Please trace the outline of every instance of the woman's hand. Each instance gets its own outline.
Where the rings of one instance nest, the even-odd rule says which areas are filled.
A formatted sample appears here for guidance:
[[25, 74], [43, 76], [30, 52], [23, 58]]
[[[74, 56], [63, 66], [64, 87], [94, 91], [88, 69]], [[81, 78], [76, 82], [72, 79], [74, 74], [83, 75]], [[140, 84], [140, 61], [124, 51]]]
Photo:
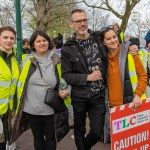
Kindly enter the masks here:
[[142, 103], [141, 99], [139, 95], [135, 94], [135, 95], [132, 102], [132, 110], [134, 111], [138, 110], [137, 109]]
[[61, 90], [63, 91], [59, 91], [59, 96], [63, 99], [68, 96], [69, 96], [69, 92], [66, 90]]

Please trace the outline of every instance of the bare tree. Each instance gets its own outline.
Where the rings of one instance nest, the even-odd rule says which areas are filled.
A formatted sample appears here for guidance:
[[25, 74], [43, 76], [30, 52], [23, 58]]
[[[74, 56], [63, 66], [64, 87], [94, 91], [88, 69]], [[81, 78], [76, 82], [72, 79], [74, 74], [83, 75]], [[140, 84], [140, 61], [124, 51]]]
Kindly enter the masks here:
[[[117, 2], [113, 0], [114, 1], [110, 0], [103, 0], [95, 1], [94, 4], [92, 0], [91, 1], [87, 0], [82, 0], [79, 2], [83, 2], [86, 6], [94, 8], [102, 9], [110, 12], [114, 14], [117, 18], [121, 19], [122, 23], [121, 21], [121, 27], [122, 31], [125, 31], [128, 23], [129, 18], [131, 14], [131, 12], [133, 9], [141, 0], [118, 0]], [[113, 5], [114, 3], [119, 7], [116, 8], [115, 6], [113, 9]], [[123, 8], [119, 10], [118, 9], [118, 8]]]
[[28, 0], [28, 2], [25, 8], [26, 12], [26, 15], [24, 15], [24, 19], [27, 21], [29, 26], [33, 29], [39, 28], [48, 32], [52, 37], [56, 36], [58, 32], [62, 33], [63, 34], [67, 37], [68, 34], [70, 34], [71, 30], [68, 25], [68, 19], [71, 9], [74, 8], [75, 3], [71, 1], [74, 1], [72, 0], [50, 0]]
[[[136, 10], [136, 9], [132, 12], [129, 23], [128, 22], [128, 27], [126, 32], [129, 36], [129, 34], [136, 37], [140, 38], [140, 39], [144, 37], [150, 28], [149, 23], [150, 25], [150, 15], [149, 17], [150, 10], [150, 6], [149, 7], [148, 3], [144, 3], [143, 2], [141, 6], [140, 4], [137, 8], [137, 10], [140, 6], [143, 11], [143, 8], [145, 13], [141, 13], [141, 12]], [[150, 4], [150, 1], [149, 3]]]
[[0, 20], [1, 26], [9, 25], [14, 26], [15, 26], [15, 16], [14, 11], [15, 13], [14, 6], [15, 5], [13, 0], [11, 3], [11, 1], [7, 1], [7, 2], [3, 0], [2, 2], [1, 0], [2, 4], [0, 7]]
[[[43, 30], [48, 31], [50, 35], [55, 36], [56, 36], [58, 32], [60, 32], [66, 36], [70, 34], [71, 30], [68, 25], [68, 19], [71, 9], [73, 9], [75, 5], [74, 1], [72, 0], [26, 0], [22, 0], [21, 3], [21, 8], [22, 26], [23, 32], [26, 34], [36, 29], [37, 28], [39, 28]], [[7, 25], [11, 25], [14, 27], [16, 26], [15, 9], [15, 0], [0, 0], [2, 3], [3, 4], [0, 8], [0, 22], [1, 26]]]
[[110, 14], [103, 13], [103, 11], [99, 9], [92, 8], [87, 11], [87, 12], [89, 20], [89, 27], [93, 30], [100, 30], [100, 29], [108, 24], [108, 20], [110, 16]]
[[70, 11], [74, 6], [75, 5], [67, 5], [67, 6], [63, 4], [69, 1], [70, 2], [69, 0], [68, 1], [64, 0], [59, 1], [57, 0], [37, 0], [36, 2], [37, 6], [36, 4], [37, 20], [37, 27], [43, 29], [43, 30], [47, 30], [51, 25], [52, 24], [56, 21], [59, 25], [59, 21], [60, 22], [62, 26], [64, 24], [64, 20], [67, 21], [68, 17], [68, 15]]

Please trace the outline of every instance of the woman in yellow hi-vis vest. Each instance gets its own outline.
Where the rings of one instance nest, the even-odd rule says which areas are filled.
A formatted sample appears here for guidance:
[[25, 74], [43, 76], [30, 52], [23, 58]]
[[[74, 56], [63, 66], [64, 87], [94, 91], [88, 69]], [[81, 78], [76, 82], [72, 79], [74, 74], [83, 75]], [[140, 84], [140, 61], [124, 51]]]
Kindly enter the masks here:
[[[61, 88], [59, 83], [62, 83], [60, 79], [61, 77], [61, 71], [59, 65], [60, 59], [52, 50], [51, 52], [52, 47], [52, 43], [49, 37], [44, 31], [40, 30], [36, 30], [32, 35], [30, 39], [30, 47], [33, 53], [24, 56], [21, 64], [21, 71], [17, 87], [17, 95], [19, 104], [17, 110], [16, 119], [15, 119], [13, 128], [12, 135], [10, 142], [11, 143], [19, 137], [21, 133], [28, 129], [30, 125], [33, 134], [34, 140], [34, 144], [35, 150], [56, 150], [56, 139], [58, 142], [68, 133], [69, 129], [68, 118], [68, 113], [67, 109], [70, 103], [70, 98], [66, 98], [69, 94], [68, 88]], [[63, 112], [58, 113], [51, 107], [45, 104], [44, 101], [47, 89], [48, 88], [55, 89], [59, 91], [59, 95], [64, 101], [64, 106], [67, 108]]]
[[11, 114], [10, 116], [11, 110], [15, 109], [14, 108], [14, 102], [15, 98], [14, 98], [16, 90], [17, 83], [19, 76], [19, 69], [18, 64], [12, 50], [16, 40], [16, 32], [12, 27], [8, 26], [5, 26], [0, 28], [0, 150], [5, 150], [6, 148], [6, 142], [10, 139], [10, 135], [11, 123], [10, 124]]
[[138, 55], [131, 56], [133, 55], [129, 54], [128, 55], [128, 50], [130, 43], [131, 42], [124, 42], [126, 43], [120, 45], [116, 34], [112, 28], [107, 27], [101, 30], [101, 39], [103, 42], [105, 46], [108, 51], [108, 84], [109, 102], [111, 107], [117, 106], [128, 103], [132, 102], [132, 106], [133, 110], [136, 110], [139, 106], [141, 104], [141, 100], [146, 99], [145, 90], [146, 92], [147, 79], [147, 75], [145, 71], [142, 63]]

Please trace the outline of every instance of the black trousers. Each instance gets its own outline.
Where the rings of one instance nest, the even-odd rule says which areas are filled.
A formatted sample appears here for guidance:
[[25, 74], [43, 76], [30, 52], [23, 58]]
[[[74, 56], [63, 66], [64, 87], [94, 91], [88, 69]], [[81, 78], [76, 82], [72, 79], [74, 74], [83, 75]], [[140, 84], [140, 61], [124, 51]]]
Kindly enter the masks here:
[[55, 138], [54, 123], [54, 115], [50, 115], [46, 116], [34, 115], [29, 114], [29, 121], [33, 135], [34, 139], [34, 144], [35, 150], [56, 150], [56, 142]]
[[[92, 146], [96, 144], [100, 139], [102, 134], [103, 134], [103, 130], [105, 115], [106, 110], [105, 106], [104, 97], [102, 96], [101, 98], [97, 99], [89, 99], [85, 101], [74, 101], [73, 99], [72, 103], [74, 112], [74, 133], [77, 150], [90, 150]], [[88, 113], [90, 124], [90, 130], [87, 136], [85, 138], [86, 128], [86, 117], [87, 113]]]
[[0, 150], [6, 150], [6, 142], [2, 143], [0, 143]]

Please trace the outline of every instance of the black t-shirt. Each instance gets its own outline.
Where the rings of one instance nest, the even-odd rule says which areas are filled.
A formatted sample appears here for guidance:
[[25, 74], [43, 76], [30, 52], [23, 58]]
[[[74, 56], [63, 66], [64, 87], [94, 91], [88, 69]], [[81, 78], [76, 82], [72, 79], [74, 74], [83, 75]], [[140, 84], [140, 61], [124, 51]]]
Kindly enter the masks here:
[[[77, 40], [78, 43], [81, 48], [81, 53], [83, 56], [85, 60], [87, 67], [89, 71], [89, 73], [91, 73], [96, 70], [100, 70], [102, 73], [102, 70], [103, 66], [101, 57], [99, 49], [97, 44], [94, 39], [93, 35], [89, 35], [91, 36], [86, 40]], [[90, 91], [91, 96], [97, 95], [101, 92], [99, 91], [103, 91], [105, 86], [104, 85], [104, 81], [102, 78], [101, 80], [93, 82], [88, 83], [90, 84]]]

